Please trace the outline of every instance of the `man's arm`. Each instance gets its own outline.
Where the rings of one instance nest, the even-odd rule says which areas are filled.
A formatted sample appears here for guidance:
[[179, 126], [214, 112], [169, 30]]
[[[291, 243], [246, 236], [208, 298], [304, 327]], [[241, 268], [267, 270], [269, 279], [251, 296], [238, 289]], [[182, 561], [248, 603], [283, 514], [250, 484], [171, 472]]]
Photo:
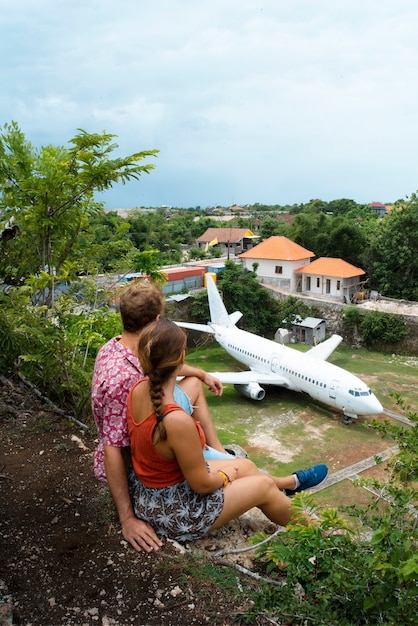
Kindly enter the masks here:
[[104, 445], [104, 461], [107, 479], [110, 491], [116, 506], [124, 537], [138, 552], [142, 549], [147, 552], [157, 550], [162, 546], [162, 542], [157, 536], [153, 528], [146, 523], [135, 516], [129, 494], [126, 468], [122, 453], [122, 448], [119, 447]]
[[217, 396], [221, 396], [223, 391], [223, 387], [221, 382], [217, 378], [206, 372], [203, 369], [188, 365], [185, 362], [179, 371], [179, 376], [190, 377], [194, 376], [200, 379], [208, 388], [213, 394]]

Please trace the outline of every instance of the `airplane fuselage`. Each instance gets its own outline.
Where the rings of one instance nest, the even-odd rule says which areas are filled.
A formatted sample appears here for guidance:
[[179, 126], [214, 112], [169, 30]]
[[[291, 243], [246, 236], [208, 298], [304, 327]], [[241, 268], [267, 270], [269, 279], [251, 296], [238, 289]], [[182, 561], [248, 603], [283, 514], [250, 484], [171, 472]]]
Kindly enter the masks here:
[[264, 384], [269, 384], [268, 377], [273, 374], [280, 376], [283, 380], [280, 385], [292, 390], [307, 394], [312, 398], [342, 411], [346, 417], [356, 417], [360, 415], [369, 415], [381, 413], [383, 409], [379, 401], [367, 385], [354, 375], [339, 367], [310, 355], [282, 345], [276, 342], [250, 333], [234, 327], [230, 328], [211, 323], [217, 341], [231, 356], [251, 370], [258, 373], [267, 375]]

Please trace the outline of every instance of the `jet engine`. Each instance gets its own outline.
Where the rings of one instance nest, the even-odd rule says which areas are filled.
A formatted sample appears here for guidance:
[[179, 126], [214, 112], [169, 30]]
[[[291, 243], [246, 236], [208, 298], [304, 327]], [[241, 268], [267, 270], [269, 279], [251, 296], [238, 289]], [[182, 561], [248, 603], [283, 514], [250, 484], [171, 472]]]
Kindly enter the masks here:
[[234, 388], [243, 395], [251, 399], [260, 401], [264, 399], [265, 395], [265, 390], [257, 383], [250, 383], [245, 385], [241, 384], [234, 384]]

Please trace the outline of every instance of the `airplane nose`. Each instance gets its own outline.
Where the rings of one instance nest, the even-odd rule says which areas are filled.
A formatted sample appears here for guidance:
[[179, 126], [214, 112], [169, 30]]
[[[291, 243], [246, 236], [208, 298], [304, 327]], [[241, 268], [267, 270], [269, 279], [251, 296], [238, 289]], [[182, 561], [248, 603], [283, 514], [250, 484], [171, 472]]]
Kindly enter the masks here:
[[383, 407], [380, 402], [374, 394], [373, 394], [369, 397], [368, 402], [370, 409], [370, 414], [379, 414], [383, 412]]

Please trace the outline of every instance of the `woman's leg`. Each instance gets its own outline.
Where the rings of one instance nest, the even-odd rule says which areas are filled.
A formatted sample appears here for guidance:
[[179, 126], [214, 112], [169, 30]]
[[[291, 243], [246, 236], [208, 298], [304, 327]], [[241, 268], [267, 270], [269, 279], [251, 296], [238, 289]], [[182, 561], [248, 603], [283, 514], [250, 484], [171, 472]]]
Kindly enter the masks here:
[[285, 477], [278, 477], [272, 476], [259, 470], [255, 464], [251, 460], [240, 457], [233, 457], [232, 459], [216, 460], [209, 460], [208, 464], [212, 472], [220, 470], [224, 471], [229, 477], [233, 481], [238, 478], [242, 478], [250, 476], [268, 475], [273, 481], [275, 485], [279, 490], [290, 489], [295, 489], [296, 483], [295, 475], [289, 475]]
[[211, 528], [211, 530], [219, 528], [254, 507], [260, 508], [267, 517], [273, 522], [284, 527], [291, 521], [293, 514], [290, 509], [291, 501], [285, 494], [278, 490], [276, 485], [270, 476], [266, 474], [259, 474], [235, 480], [229, 484], [224, 489], [224, 506], [221, 513]]

